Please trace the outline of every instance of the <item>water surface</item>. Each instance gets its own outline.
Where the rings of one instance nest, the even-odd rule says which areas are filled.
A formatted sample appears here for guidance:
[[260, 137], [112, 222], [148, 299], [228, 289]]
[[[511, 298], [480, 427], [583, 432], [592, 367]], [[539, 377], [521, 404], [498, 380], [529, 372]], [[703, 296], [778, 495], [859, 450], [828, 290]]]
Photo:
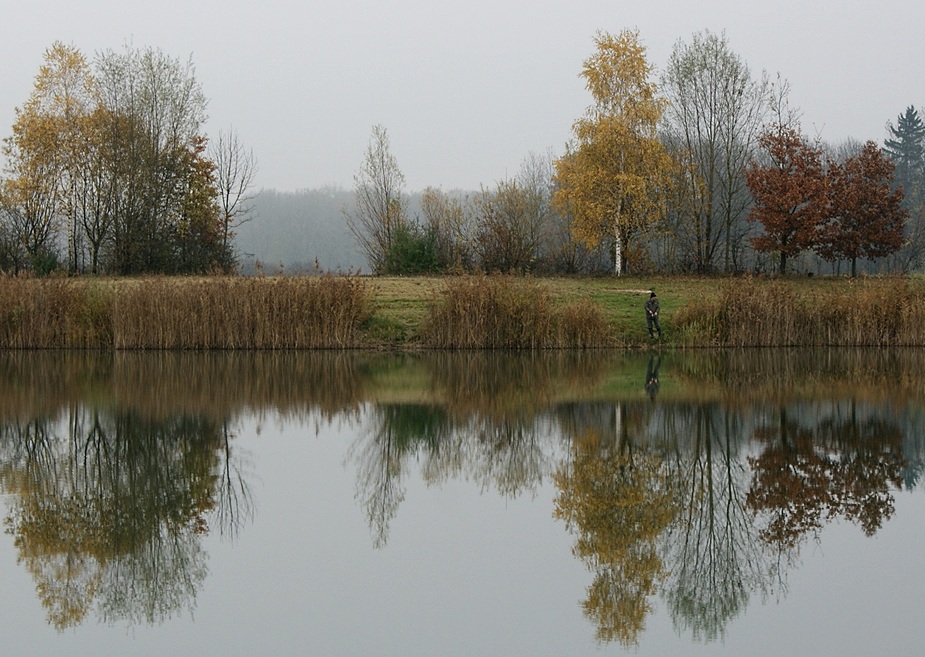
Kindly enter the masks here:
[[914, 351], [872, 352], [842, 350], [633, 354], [602, 352], [414, 354], [330, 353], [173, 354], [7, 353], [0, 355], [0, 486], [5, 524], [0, 540], [0, 624], [6, 655], [130, 654], [271, 655], [907, 654], [918, 638], [924, 580], [925, 509], [920, 481], [925, 455], [925, 355]]

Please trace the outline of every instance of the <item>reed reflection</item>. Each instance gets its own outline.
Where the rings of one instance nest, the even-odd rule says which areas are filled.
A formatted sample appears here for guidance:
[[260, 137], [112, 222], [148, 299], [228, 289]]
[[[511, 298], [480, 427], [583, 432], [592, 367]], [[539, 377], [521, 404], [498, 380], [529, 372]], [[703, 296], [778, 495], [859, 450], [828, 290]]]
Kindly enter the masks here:
[[357, 502], [368, 519], [374, 547], [384, 548], [406, 492], [406, 479], [417, 473], [430, 485], [461, 478], [506, 497], [531, 495], [550, 482], [557, 488], [553, 513], [574, 536], [574, 554], [592, 575], [583, 606], [601, 641], [636, 642], [656, 599], [666, 606], [678, 629], [706, 642], [718, 637], [754, 598], [785, 594], [786, 576], [804, 543], [835, 518], [850, 520], [870, 536], [894, 515], [894, 491], [918, 485], [925, 459], [925, 356], [916, 352], [728, 352], [660, 355], [564, 351], [540, 354], [457, 352], [387, 354], [360, 352], [247, 353], [0, 354], [0, 484], [12, 501], [6, 525], [55, 627], [79, 624], [94, 608], [102, 619], [154, 623], [192, 608], [208, 571], [201, 537], [216, 529], [233, 538], [253, 513], [248, 464], [234, 447], [232, 428], [242, 415], [288, 420], [308, 433], [325, 423], [355, 423], [358, 437], [344, 452], [355, 469]]

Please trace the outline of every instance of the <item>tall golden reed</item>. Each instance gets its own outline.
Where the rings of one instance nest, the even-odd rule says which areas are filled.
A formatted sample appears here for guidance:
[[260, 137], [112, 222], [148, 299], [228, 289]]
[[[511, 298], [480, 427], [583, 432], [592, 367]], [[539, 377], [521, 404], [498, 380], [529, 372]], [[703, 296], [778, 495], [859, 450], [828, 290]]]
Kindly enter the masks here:
[[449, 279], [445, 290], [432, 301], [422, 332], [423, 343], [428, 347], [450, 349], [509, 349], [584, 348], [609, 346], [613, 343], [611, 332], [600, 308], [588, 300], [573, 302], [564, 306], [554, 304], [546, 290], [528, 280], [507, 276], [469, 276]]
[[761, 280], [749, 278], [731, 280], [722, 284], [715, 298], [696, 300], [679, 311], [672, 320], [680, 346], [757, 347], [826, 346], [864, 346], [889, 347], [925, 345], [925, 286], [922, 281], [903, 278], [837, 280], [828, 285], [817, 283], [805, 286], [793, 281]]
[[325, 275], [314, 277], [280, 278], [210, 278], [206, 279], [158, 278], [112, 281], [58, 278], [42, 279], [0, 278], [0, 348], [224, 349], [271, 349], [338, 348], [360, 346], [360, 327], [370, 314], [371, 300], [363, 281], [355, 277]]
[[339, 348], [358, 346], [360, 326], [369, 315], [369, 296], [363, 283], [357, 278], [326, 275], [317, 277], [273, 278], [214, 278], [186, 281], [167, 278], [145, 281], [121, 290], [114, 303], [114, 346], [118, 349], [272, 349]]
[[95, 348], [112, 343], [112, 292], [104, 286], [65, 278], [25, 279], [0, 276], [0, 348]]

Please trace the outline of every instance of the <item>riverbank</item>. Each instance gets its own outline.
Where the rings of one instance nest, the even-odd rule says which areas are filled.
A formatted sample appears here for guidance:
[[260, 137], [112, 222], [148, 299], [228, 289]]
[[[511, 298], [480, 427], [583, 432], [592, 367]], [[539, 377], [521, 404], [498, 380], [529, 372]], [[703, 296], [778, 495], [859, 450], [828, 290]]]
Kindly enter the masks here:
[[[350, 277], [329, 275], [316, 277], [78, 278], [23, 279], [0, 277], [0, 348], [182, 349], [503, 348], [669, 348], [791, 346], [925, 346], [925, 281], [919, 277], [859, 278], [798, 277], [781, 279], [684, 277], [558, 278], [489, 277]], [[643, 306], [651, 290], [656, 290], [661, 306], [662, 340], [652, 340], [647, 336]]]

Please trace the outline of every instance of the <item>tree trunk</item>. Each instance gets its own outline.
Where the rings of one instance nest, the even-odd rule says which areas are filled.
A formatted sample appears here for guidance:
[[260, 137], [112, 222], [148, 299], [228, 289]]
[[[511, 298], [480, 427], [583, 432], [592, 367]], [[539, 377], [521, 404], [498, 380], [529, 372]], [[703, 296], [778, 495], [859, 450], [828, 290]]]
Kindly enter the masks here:
[[622, 272], [622, 242], [620, 234], [619, 226], [618, 224], [615, 233], [615, 276], [621, 276]]

